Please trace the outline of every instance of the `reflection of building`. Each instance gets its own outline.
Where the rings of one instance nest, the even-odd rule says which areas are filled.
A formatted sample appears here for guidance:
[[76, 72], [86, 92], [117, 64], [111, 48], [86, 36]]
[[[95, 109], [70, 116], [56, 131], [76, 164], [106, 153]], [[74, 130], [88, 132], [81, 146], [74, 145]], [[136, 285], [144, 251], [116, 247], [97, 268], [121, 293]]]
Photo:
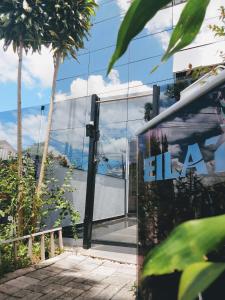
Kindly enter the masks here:
[[[193, 219], [203, 218], [225, 214], [225, 131], [221, 117], [221, 103], [224, 99], [225, 81], [225, 69], [220, 69], [215, 75], [208, 75], [188, 88], [182, 93], [181, 100], [154, 118], [139, 131], [139, 158], [138, 166], [139, 170], [138, 191], [139, 208], [138, 212], [139, 234], [139, 255], [145, 256], [154, 245], [163, 242], [170, 233], [172, 229], [182, 222]], [[148, 277], [140, 290], [142, 300], [148, 299], [175, 300], [177, 292], [177, 279], [175, 273], [171, 276], [158, 277], [157, 284]], [[203, 293], [202, 299], [214, 299], [215, 293], [224, 294], [224, 274], [220, 279]], [[216, 259], [222, 261], [225, 253], [224, 248], [217, 254]]]
[[0, 158], [4, 160], [7, 159], [11, 156], [15, 156], [16, 154], [16, 150], [5, 140], [0, 140]]

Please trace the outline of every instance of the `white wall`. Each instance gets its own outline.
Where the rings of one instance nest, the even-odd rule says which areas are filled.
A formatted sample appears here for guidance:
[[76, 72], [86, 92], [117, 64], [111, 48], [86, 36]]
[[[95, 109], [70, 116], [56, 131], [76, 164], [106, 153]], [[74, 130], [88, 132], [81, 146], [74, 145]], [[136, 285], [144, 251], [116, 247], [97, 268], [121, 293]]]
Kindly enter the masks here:
[[[113, 217], [120, 216], [125, 214], [125, 204], [124, 200], [125, 196], [125, 184], [123, 179], [115, 178], [108, 176], [98, 174], [96, 177], [95, 198], [94, 213], [94, 220], [100, 220]], [[83, 223], [85, 210], [86, 192], [86, 186], [87, 172], [78, 170], [74, 170], [73, 177], [71, 181], [71, 186], [74, 187], [75, 191], [67, 195], [70, 200], [74, 205], [77, 210], [79, 211], [81, 218], [79, 223]], [[68, 169], [57, 165], [54, 169], [54, 177], [58, 179], [62, 183]], [[53, 214], [53, 215], [49, 223], [47, 223], [47, 227], [51, 227], [53, 224], [57, 214]], [[70, 224], [69, 218], [64, 221], [64, 226], [69, 226]]]

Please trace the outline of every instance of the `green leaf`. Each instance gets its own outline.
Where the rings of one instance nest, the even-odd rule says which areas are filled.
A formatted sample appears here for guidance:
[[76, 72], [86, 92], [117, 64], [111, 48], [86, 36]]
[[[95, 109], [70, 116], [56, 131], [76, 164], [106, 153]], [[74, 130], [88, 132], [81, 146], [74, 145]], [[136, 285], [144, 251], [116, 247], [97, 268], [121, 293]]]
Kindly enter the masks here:
[[143, 268], [142, 273], [143, 278], [147, 276], [155, 275], [159, 275], [171, 273], [176, 270], [181, 271], [185, 269], [188, 265], [199, 262], [203, 262], [207, 259], [206, 255], [220, 245], [225, 240], [225, 215], [221, 215], [221, 216], [189, 221], [182, 224], [175, 228], [166, 240], [152, 250], [146, 257]]
[[186, 5], [182, 12], [179, 20], [172, 34], [168, 48], [161, 61], [166, 61], [170, 56], [187, 46], [194, 40], [198, 33], [204, 20], [207, 8], [211, 0], [189, 0]]
[[206, 288], [210, 286], [210, 284], [214, 282], [219, 275], [225, 270], [225, 263], [208, 263], [204, 262], [206, 263], [196, 263], [191, 265], [185, 269], [181, 277], [180, 283], [179, 287], [178, 300], [195, 300], [199, 294], [203, 292]]
[[134, 0], [125, 16], [118, 33], [116, 49], [110, 61], [108, 68], [107, 75], [110, 72], [115, 62], [124, 54], [127, 49], [130, 42], [144, 27], [147, 22], [154, 17], [155, 14], [162, 8], [172, 1], [170, 0]]

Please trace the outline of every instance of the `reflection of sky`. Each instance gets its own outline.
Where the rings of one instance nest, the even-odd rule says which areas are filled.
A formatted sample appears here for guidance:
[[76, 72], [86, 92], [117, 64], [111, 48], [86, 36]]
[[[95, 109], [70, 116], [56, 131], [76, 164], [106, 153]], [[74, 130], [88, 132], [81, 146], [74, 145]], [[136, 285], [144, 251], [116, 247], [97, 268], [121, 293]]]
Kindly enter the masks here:
[[[23, 148], [26, 149], [36, 143], [40, 143], [44, 141], [46, 130], [47, 120], [48, 108], [47, 104], [42, 111], [40, 106], [29, 108], [24, 108], [22, 112], [23, 134]], [[0, 140], [6, 140], [10, 144], [16, 149], [17, 147], [17, 112], [15, 111], [0, 112]]]
[[[163, 85], [173, 82], [172, 68], [176, 65], [171, 58], [166, 64], [162, 64], [156, 72], [150, 74], [151, 69], [160, 62], [160, 58], [167, 46], [173, 25], [177, 22], [182, 5], [162, 10], [147, 24], [142, 32], [132, 41], [126, 54], [116, 63], [113, 72], [106, 78], [106, 70], [108, 62], [114, 50], [118, 30], [124, 14], [128, 7], [130, 2], [126, 0], [101, 1], [96, 16], [93, 20], [90, 39], [85, 44], [85, 48], [78, 52], [78, 62], [68, 57], [60, 67], [57, 84], [57, 103], [55, 107], [51, 138], [51, 148], [56, 152], [64, 154], [72, 161], [76, 161], [86, 169], [87, 162], [88, 140], [85, 136], [84, 126], [88, 122], [90, 107], [90, 101], [83, 97], [96, 92], [101, 98], [145, 92], [151, 94], [153, 84]], [[151, 96], [144, 99], [124, 101], [114, 104], [106, 104], [101, 110], [100, 126], [101, 134], [101, 153], [111, 157], [110, 169], [121, 168], [121, 154], [127, 149], [127, 139], [132, 139], [139, 128], [144, 125], [144, 104], [153, 101]], [[51, 56], [45, 51], [42, 57], [34, 61], [29, 56], [24, 59], [24, 79], [26, 83], [23, 88], [23, 106], [45, 103], [49, 100], [52, 70]], [[44, 140], [44, 129], [46, 125], [46, 115], [41, 117], [40, 106], [24, 111], [23, 115], [24, 139], [24, 148]], [[5, 139], [15, 147], [16, 143], [16, 112], [5, 112], [0, 115], [0, 139]], [[5, 80], [6, 73], [15, 79], [15, 74], [3, 66], [4, 73], [1, 78], [1, 89], [2, 105], [1, 109], [12, 108], [12, 101], [5, 101], [5, 99], [16, 99], [16, 87], [9, 81]], [[217, 8], [225, 2], [225, 0], [213, 0], [213, 6], [207, 14], [207, 20], [200, 36], [196, 42], [196, 46], [204, 42], [203, 38], [205, 33], [207, 43], [212, 39], [206, 31], [211, 18], [212, 22], [216, 20]], [[182, 139], [182, 134], [174, 128], [172, 134], [174, 151], [179, 152], [180, 148], [176, 143], [176, 139]], [[173, 103], [173, 99], [169, 99], [164, 96], [161, 100], [161, 111]], [[208, 52], [204, 48], [199, 48], [198, 58], [200, 62], [200, 56], [205, 57]], [[11, 52], [6, 63], [11, 66], [11, 60], [17, 67], [17, 60], [11, 59]], [[67, 100], [63, 105], [61, 100], [80, 97], [77, 102]], [[105, 162], [101, 168], [103, 173], [107, 173]], [[185, 53], [189, 60], [196, 58]], [[197, 128], [198, 134], [202, 133], [201, 128]], [[206, 115], [201, 114], [203, 122]], [[69, 127], [72, 132], [66, 132]], [[194, 122], [200, 122], [199, 118]], [[33, 82], [36, 77], [37, 83]], [[190, 132], [190, 136], [195, 136]], [[179, 61], [179, 57], [175, 59]]]
[[[224, 161], [225, 153], [225, 136], [224, 131], [221, 127], [218, 116], [219, 110], [218, 111], [219, 104], [216, 100], [218, 95], [215, 91], [198, 99], [161, 122], [157, 127], [157, 129], [150, 129], [140, 140], [140, 148], [144, 153], [145, 158], [152, 154], [148, 153], [148, 143], [154, 140], [161, 141], [161, 147], [164, 139], [164, 148], [167, 143], [168, 150], [171, 154], [174, 168], [181, 169], [186, 157], [187, 152], [191, 145], [195, 144], [199, 146], [205, 164], [199, 164], [199, 172], [204, 173], [205, 165], [209, 173], [214, 172], [225, 172], [225, 165]], [[160, 147], [156, 152], [160, 153]], [[196, 148], [195, 155], [198, 149]], [[165, 137], [167, 142], [165, 144]], [[221, 88], [218, 89], [220, 92]], [[162, 151], [166, 152], [167, 150]]]

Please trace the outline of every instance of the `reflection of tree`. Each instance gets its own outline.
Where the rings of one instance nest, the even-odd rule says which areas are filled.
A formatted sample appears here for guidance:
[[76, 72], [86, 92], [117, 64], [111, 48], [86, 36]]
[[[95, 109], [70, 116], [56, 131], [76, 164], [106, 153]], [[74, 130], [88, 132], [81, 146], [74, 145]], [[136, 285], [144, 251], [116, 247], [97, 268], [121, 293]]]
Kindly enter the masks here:
[[[174, 203], [174, 188], [172, 179], [165, 181], [151, 182], [147, 184], [145, 183], [143, 187], [143, 195], [139, 201], [139, 209], [138, 213], [139, 227], [139, 253], [144, 255], [156, 244], [162, 241], [168, 234], [174, 226], [173, 222], [174, 208], [173, 201]], [[150, 136], [148, 148], [149, 146], [149, 156], [154, 156], [168, 151], [168, 144], [166, 136], [158, 137], [155, 133]], [[158, 289], [153, 287], [158, 285], [156, 281], [152, 282], [152, 278], [145, 281], [141, 288], [139, 298], [142, 299], [148, 299], [150, 293], [154, 299], [160, 296]]]
[[180, 80], [176, 82], [177, 83], [167, 85], [166, 92], [165, 90], [165, 95], [169, 98], [173, 98], [177, 101], [181, 100], [180, 99], [180, 92], [184, 90], [184, 89], [190, 85], [190, 81], [188, 80]]
[[[224, 177], [220, 176], [214, 177], [208, 176], [201, 176], [196, 174], [195, 169], [190, 169], [186, 177], [173, 180], [167, 180], [151, 182], [147, 183], [143, 181], [143, 174], [139, 173], [139, 204], [138, 208], [139, 238], [139, 254], [145, 256], [148, 251], [156, 244], [164, 240], [172, 229], [178, 224], [187, 220], [218, 215], [225, 213], [225, 199], [224, 195], [225, 185]], [[170, 275], [155, 277], [150, 277], [145, 280], [139, 290], [139, 299], [144, 300], [152, 299], [157, 300], [175, 300], [178, 286], [179, 273], [175, 273]], [[160, 154], [168, 151], [168, 142], [165, 135], [158, 136], [157, 130], [149, 137], [147, 133], [139, 143], [146, 145], [143, 149], [144, 157], [139, 156], [141, 159], [139, 163], [142, 165], [143, 158]], [[224, 248], [220, 253], [212, 254], [217, 258], [225, 257]]]
[[153, 107], [152, 103], [148, 102], [146, 104], [145, 102], [144, 110], [145, 108], [144, 119], [146, 122], [147, 122], [151, 120], [153, 116]]
[[208, 189], [204, 185], [200, 176], [195, 173], [192, 168], [188, 173], [186, 178], [182, 178], [175, 181], [175, 207], [174, 222], [176, 225], [183, 222], [187, 220], [193, 219], [210, 216], [214, 215], [213, 205], [212, 198]]
[[[174, 193], [173, 180], [168, 180], [166, 181], [162, 181], [152, 182], [145, 184], [144, 191], [144, 201], [140, 205], [139, 211], [140, 225], [141, 244], [144, 252], [165, 238], [173, 226], [172, 217], [174, 213], [173, 211]], [[150, 140], [150, 155], [154, 156], [168, 151], [168, 144], [166, 136], [161, 136], [161, 139], [155, 135], [151, 135]], [[147, 226], [147, 233], [146, 230], [146, 224]]]

